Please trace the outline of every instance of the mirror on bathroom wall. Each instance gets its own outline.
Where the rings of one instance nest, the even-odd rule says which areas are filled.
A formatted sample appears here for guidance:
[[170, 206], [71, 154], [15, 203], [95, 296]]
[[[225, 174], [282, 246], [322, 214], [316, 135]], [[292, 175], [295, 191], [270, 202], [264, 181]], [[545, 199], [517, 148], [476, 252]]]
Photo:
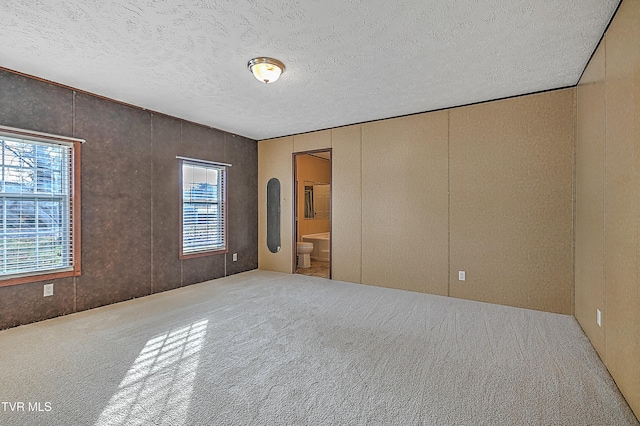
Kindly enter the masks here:
[[330, 184], [326, 183], [308, 181], [304, 181], [304, 219], [329, 219], [330, 215]]
[[275, 253], [279, 252], [281, 248], [280, 229], [280, 215], [281, 211], [280, 206], [280, 182], [277, 178], [273, 178], [268, 181], [267, 186], [267, 245], [270, 252]]

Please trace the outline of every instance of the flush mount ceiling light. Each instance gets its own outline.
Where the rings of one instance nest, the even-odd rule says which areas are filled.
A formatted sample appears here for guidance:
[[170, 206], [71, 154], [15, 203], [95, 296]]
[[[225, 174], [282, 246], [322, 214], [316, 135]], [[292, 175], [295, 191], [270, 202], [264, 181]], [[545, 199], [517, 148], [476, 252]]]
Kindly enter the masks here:
[[283, 63], [275, 59], [266, 57], [258, 57], [250, 60], [247, 65], [250, 71], [252, 72], [256, 79], [267, 84], [277, 81], [283, 71], [284, 71], [285, 67]]

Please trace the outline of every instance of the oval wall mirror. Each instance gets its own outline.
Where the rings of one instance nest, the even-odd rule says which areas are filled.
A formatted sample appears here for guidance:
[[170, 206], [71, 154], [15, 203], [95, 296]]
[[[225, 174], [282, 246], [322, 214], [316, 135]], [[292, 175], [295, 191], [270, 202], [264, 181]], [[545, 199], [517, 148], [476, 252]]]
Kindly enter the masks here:
[[270, 252], [275, 253], [279, 252], [281, 248], [280, 229], [280, 181], [276, 178], [272, 178], [268, 181], [267, 188], [267, 245]]

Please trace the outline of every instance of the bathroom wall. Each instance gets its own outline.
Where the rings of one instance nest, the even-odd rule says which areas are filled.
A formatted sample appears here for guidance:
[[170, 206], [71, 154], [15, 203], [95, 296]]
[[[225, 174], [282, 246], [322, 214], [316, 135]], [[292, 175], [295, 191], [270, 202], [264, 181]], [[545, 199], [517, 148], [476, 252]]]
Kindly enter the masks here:
[[[332, 218], [340, 218], [332, 223], [331, 269], [333, 278], [349, 282], [362, 283], [362, 170], [361, 166], [362, 156], [362, 125], [354, 125], [331, 130], [332, 150], [332, 172], [333, 176], [332, 195]], [[340, 186], [334, 183], [341, 182]]]
[[[292, 159], [294, 136], [264, 141], [258, 144], [258, 213], [259, 221], [258, 232], [258, 265], [260, 269], [280, 272], [291, 273], [294, 260], [295, 250], [293, 244], [293, 180], [292, 176], [293, 172]], [[271, 253], [267, 248], [266, 227], [266, 193], [267, 183], [272, 178], [279, 179], [281, 186], [281, 200], [280, 204], [281, 218], [281, 249], [275, 253]]]
[[[618, 11], [579, 83], [577, 91], [576, 204], [575, 310], [577, 319], [603, 360], [636, 415], [640, 417], [640, 289], [638, 281], [640, 242], [638, 236], [640, 232], [640, 162], [638, 154], [640, 150], [640, 50], [637, 45], [640, 38], [640, 0], [623, 0]], [[596, 309], [602, 312], [601, 327], [596, 324]]]
[[[293, 211], [294, 194], [293, 177], [293, 153], [332, 148], [332, 129], [310, 133], [261, 141], [258, 145], [258, 185], [259, 189], [258, 193], [259, 207], [258, 212], [259, 220], [266, 222], [266, 188], [268, 180], [274, 177], [281, 181], [281, 238], [282, 246], [280, 251], [272, 254], [268, 249], [266, 243], [266, 226], [258, 226], [258, 265], [260, 269], [289, 273], [292, 273], [295, 262], [295, 251]], [[335, 207], [335, 200], [331, 208]]]
[[[571, 314], [573, 310], [573, 193], [574, 89], [566, 89], [459, 108], [379, 121], [259, 142], [260, 192], [270, 176], [276, 175], [290, 187], [292, 179], [291, 153], [332, 147], [332, 275], [334, 279], [465, 298], [541, 310]], [[259, 242], [259, 267], [291, 273], [291, 234], [282, 240], [288, 256], [269, 253], [261, 238]], [[283, 197], [282, 212], [290, 215], [292, 204]], [[457, 281], [459, 270], [466, 270], [466, 282]], [[283, 226], [292, 229], [291, 219], [283, 216]], [[259, 228], [264, 228], [265, 214], [259, 214]]]
[[297, 223], [298, 229], [298, 241], [301, 241], [301, 236], [304, 235], [325, 232], [330, 232], [330, 222], [329, 218], [324, 219], [320, 218], [308, 219], [304, 219], [304, 192], [305, 181], [326, 183], [331, 184], [331, 164], [330, 160], [312, 156], [313, 155], [299, 155], [297, 158], [297, 175], [298, 205], [297, 203], [298, 219]]
[[[41, 320], [163, 291], [257, 268], [257, 149], [255, 141], [170, 117], [153, 113], [0, 69], [0, 125], [87, 139], [82, 148], [82, 276], [48, 281], [54, 283], [54, 296], [43, 298], [43, 282], [4, 286], [0, 285], [0, 329]], [[179, 206], [180, 202], [179, 163], [175, 155], [232, 163], [228, 176], [229, 256], [224, 254], [183, 260], [179, 260]], [[238, 253], [238, 262], [231, 262], [231, 253]]]

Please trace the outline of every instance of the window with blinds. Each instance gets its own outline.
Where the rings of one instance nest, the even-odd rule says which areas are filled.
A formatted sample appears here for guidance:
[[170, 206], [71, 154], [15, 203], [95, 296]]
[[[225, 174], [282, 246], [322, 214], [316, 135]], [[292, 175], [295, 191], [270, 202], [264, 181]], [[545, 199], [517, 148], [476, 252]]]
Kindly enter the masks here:
[[76, 236], [74, 227], [76, 223], [74, 199], [74, 170], [75, 146], [74, 142], [50, 141], [40, 138], [32, 138], [0, 132], [0, 201], [2, 208], [0, 227], [0, 279], [4, 280], [25, 282], [24, 277], [68, 272], [70, 276], [79, 271], [75, 254]]
[[182, 179], [182, 236], [181, 255], [184, 257], [192, 255], [199, 255], [227, 251], [226, 204], [226, 166], [222, 165], [181, 159]]

